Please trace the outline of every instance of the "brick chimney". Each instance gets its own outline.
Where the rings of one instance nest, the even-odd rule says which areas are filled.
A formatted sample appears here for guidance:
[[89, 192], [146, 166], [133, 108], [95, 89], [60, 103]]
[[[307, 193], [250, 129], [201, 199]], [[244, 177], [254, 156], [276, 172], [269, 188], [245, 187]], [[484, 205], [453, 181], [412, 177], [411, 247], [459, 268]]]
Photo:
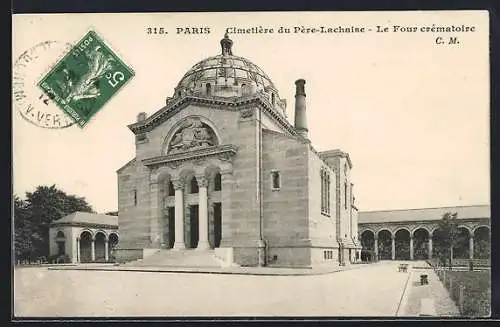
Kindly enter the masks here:
[[295, 128], [299, 134], [306, 138], [308, 137], [308, 133], [306, 113], [306, 97], [304, 85], [305, 85], [305, 79], [298, 79], [295, 83], [296, 87], [295, 102]]

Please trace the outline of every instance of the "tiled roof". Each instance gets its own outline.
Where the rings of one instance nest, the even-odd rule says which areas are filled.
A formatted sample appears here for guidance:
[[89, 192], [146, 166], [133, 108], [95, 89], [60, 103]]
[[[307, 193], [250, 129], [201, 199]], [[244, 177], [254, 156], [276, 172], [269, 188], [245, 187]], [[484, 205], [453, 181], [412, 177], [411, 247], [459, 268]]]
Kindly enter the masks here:
[[410, 209], [398, 210], [376, 211], [371, 211], [359, 212], [359, 216], [358, 221], [360, 224], [367, 223], [394, 222], [411, 221], [439, 220], [446, 212], [457, 213], [457, 219], [482, 218], [491, 218], [491, 209], [490, 205], [477, 205], [475, 206], [466, 206], [446, 207], [432, 208]]
[[51, 223], [55, 225], [57, 224], [64, 223], [86, 224], [103, 225], [118, 226], [118, 216], [113, 216], [109, 215], [92, 213], [84, 212], [74, 212], [55, 221]]

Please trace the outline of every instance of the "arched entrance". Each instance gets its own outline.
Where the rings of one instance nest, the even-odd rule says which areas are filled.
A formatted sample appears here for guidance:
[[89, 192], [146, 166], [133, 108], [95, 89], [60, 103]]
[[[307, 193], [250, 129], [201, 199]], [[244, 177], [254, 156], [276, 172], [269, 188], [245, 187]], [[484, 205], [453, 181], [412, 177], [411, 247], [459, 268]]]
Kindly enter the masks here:
[[410, 260], [410, 233], [408, 230], [404, 229], [399, 229], [395, 234], [395, 259], [398, 260]]
[[92, 234], [88, 231], [83, 231], [80, 236], [80, 262], [85, 263], [92, 262]]
[[390, 231], [386, 230], [381, 230], [378, 234], [378, 249], [379, 259], [382, 260], [391, 260], [392, 258], [392, 235]]
[[196, 248], [198, 244], [199, 238], [199, 205], [198, 201], [199, 191], [198, 181], [194, 175], [187, 176], [187, 181], [186, 185], [187, 189], [187, 211], [186, 209], [187, 217], [187, 221], [185, 225], [185, 229], [186, 233], [185, 235], [186, 245], [187, 248]]
[[375, 250], [375, 235], [372, 231], [368, 230], [365, 230], [361, 235], [361, 242], [362, 248], [361, 257], [361, 261], [372, 261], [376, 259], [374, 250]]
[[98, 262], [105, 262], [106, 252], [105, 254], [106, 248], [105, 250], [106, 235], [102, 232], [97, 232], [95, 236], [95, 261]]
[[208, 187], [209, 193], [209, 235], [208, 235], [210, 247], [212, 248], [216, 248], [220, 247], [222, 236], [222, 204], [221, 200], [222, 182], [222, 178], [218, 167], [209, 167], [207, 170], [209, 177], [209, 183]]
[[432, 237], [433, 248], [432, 251], [432, 257], [435, 258], [443, 258], [446, 254], [447, 249], [445, 247], [445, 236], [442, 230], [439, 229], [435, 229], [432, 233], [431, 237]]
[[491, 255], [491, 247], [490, 230], [487, 226], [482, 226], [474, 229], [474, 238], [473, 242], [474, 250], [474, 258], [481, 259], [490, 259]]
[[429, 232], [424, 228], [419, 228], [414, 231], [413, 235], [414, 241], [414, 259], [417, 260], [424, 260], [429, 258]]
[[470, 234], [468, 229], [464, 227], [459, 227], [457, 230], [455, 245], [453, 248], [453, 258], [456, 259], [469, 259], [469, 240]]
[[114, 261], [114, 250], [118, 244], [119, 240], [118, 235], [114, 233], [112, 233], [109, 235], [108, 246], [108, 258], [112, 261]]

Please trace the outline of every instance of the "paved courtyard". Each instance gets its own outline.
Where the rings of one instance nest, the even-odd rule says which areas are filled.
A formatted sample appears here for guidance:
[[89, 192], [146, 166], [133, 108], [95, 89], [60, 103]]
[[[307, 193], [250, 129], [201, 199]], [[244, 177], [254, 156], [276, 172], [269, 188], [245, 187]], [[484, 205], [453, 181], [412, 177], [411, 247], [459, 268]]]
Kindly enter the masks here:
[[397, 271], [397, 262], [381, 262], [356, 269], [321, 275], [289, 276], [269, 276], [169, 273], [113, 271], [53, 270], [43, 268], [16, 268], [14, 276], [15, 297], [14, 302], [15, 315], [21, 317], [136, 316], [395, 316], [409, 275]]

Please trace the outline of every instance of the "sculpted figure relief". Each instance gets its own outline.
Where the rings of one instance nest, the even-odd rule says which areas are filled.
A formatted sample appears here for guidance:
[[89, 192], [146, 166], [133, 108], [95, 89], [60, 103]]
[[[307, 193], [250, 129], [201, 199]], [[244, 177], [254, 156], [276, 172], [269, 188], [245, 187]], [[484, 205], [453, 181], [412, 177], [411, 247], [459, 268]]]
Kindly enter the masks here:
[[187, 120], [175, 134], [173, 137], [169, 147], [169, 152], [179, 152], [188, 150], [196, 148], [202, 148], [211, 146], [215, 145], [215, 139], [211, 133], [209, 127], [204, 126], [200, 119], [196, 118], [191, 118]]

